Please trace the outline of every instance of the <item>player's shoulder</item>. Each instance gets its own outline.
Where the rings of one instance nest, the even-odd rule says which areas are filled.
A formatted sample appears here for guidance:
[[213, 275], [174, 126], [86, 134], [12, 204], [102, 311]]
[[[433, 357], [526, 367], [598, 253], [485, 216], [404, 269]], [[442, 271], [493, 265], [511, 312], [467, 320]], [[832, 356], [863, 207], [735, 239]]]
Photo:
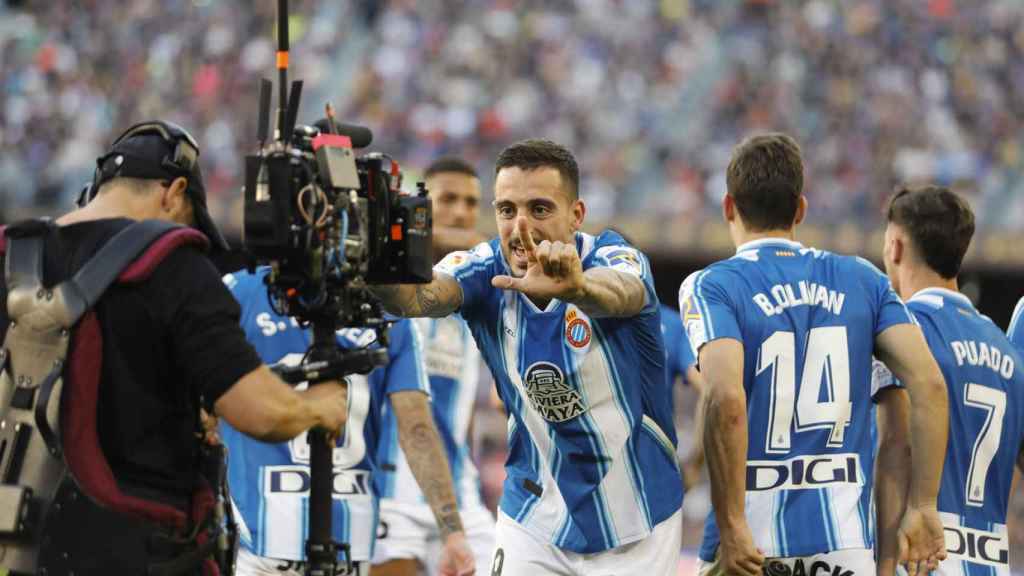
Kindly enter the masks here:
[[840, 271], [849, 273], [853, 277], [873, 283], [877, 283], [881, 282], [888, 283], [888, 278], [884, 272], [873, 263], [865, 258], [855, 255], [846, 255], [827, 252], [829, 258], [834, 259], [835, 265]]
[[704, 289], [716, 287], [726, 289], [740, 282], [744, 277], [744, 264], [733, 257], [728, 259], [715, 262], [704, 268], [695, 271], [686, 277], [680, 286], [680, 302], [684, 302], [687, 297], [698, 294]]
[[237, 287], [247, 287], [256, 284], [263, 284], [263, 278], [269, 271], [269, 267], [261, 266], [252, 271], [245, 269], [227, 273], [222, 276], [222, 280], [229, 289], [233, 289]]
[[595, 236], [580, 232], [576, 236], [583, 267], [587, 269], [596, 265], [602, 265], [621, 272], [642, 276], [649, 270], [645, 255], [637, 248], [628, 243], [619, 233], [613, 230], [606, 230]]
[[251, 303], [258, 303], [266, 300], [266, 289], [264, 281], [264, 277], [268, 274], [269, 268], [265, 267], [260, 267], [251, 272], [245, 269], [229, 273], [222, 276], [222, 282], [235, 299], [242, 305], [243, 309]]
[[479, 243], [469, 250], [452, 251], [434, 266], [434, 270], [453, 276], [458, 276], [476, 270], [490, 266], [496, 261], [500, 252], [500, 241], [496, 238], [489, 241]]

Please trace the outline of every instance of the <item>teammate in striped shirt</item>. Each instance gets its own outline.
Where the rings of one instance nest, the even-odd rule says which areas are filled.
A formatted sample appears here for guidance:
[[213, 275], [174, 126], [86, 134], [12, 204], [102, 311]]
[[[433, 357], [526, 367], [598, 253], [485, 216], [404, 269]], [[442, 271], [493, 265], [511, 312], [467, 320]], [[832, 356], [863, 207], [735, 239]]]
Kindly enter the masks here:
[[[948, 557], [938, 566], [937, 574], [963, 576], [1008, 576], [1010, 572], [1006, 517], [1015, 464], [1020, 462], [1024, 440], [1024, 368], [1021, 355], [992, 320], [981, 314], [958, 289], [957, 276], [974, 232], [974, 215], [966, 201], [945, 187], [929, 186], [899, 189], [888, 208], [884, 250], [885, 267], [894, 285], [916, 318], [945, 377], [951, 420], [950, 432], [937, 507], [944, 526]], [[879, 485], [889, 483], [893, 490], [878, 493], [878, 510], [881, 523], [899, 517], [907, 487], [907, 468], [895, 459], [891, 466], [879, 466]], [[895, 573], [893, 550], [884, 551], [879, 560], [879, 574]], [[897, 418], [892, 425], [906, 427], [905, 419]]]
[[[419, 318], [414, 320], [418, 326], [431, 390], [433, 415], [445, 447], [467, 538], [481, 573], [489, 564], [494, 548], [494, 517], [481, 500], [479, 477], [469, 451], [469, 433], [480, 375], [480, 356], [468, 327], [457, 314], [442, 318]], [[374, 576], [415, 576], [421, 568], [428, 574], [436, 574], [441, 541], [437, 525], [397, 440], [395, 413], [386, 406], [384, 416], [384, 433], [378, 451], [381, 468], [381, 514], [373, 571]], [[469, 248], [484, 238], [476, 230], [481, 187], [475, 169], [462, 159], [447, 157], [433, 162], [423, 174], [432, 199], [434, 254], [443, 256], [446, 248]]]
[[[441, 560], [441, 574], [459, 575], [472, 574], [474, 562], [463, 533], [443, 445], [435, 427], [429, 403], [429, 385], [424, 371], [417, 331], [410, 321], [396, 323], [389, 334], [389, 363], [367, 375], [348, 376], [349, 413], [344, 433], [333, 453], [333, 536], [336, 541], [349, 544], [357, 576], [369, 574], [376, 530], [381, 476], [376, 455], [382, 432], [383, 406], [388, 403], [397, 420], [397, 435], [419, 482], [429, 487], [426, 496], [441, 528], [444, 544]], [[236, 572], [241, 576], [303, 575], [309, 508], [309, 448], [305, 433], [287, 443], [273, 444], [251, 441], [222, 421], [220, 431], [229, 452], [229, 481], [240, 521], [241, 545]], [[240, 272], [226, 276], [224, 281], [242, 307], [241, 324], [248, 338], [266, 363], [299, 364], [309, 346], [312, 336], [293, 319], [280, 316], [270, 307], [264, 282], [268, 269], [263, 267], [254, 273]], [[338, 330], [337, 344], [344, 349], [377, 346], [375, 331], [360, 329]]]
[[457, 310], [465, 318], [492, 373], [509, 414], [509, 453], [491, 575], [546, 574], [575, 575], [644, 573], [661, 576], [675, 573], [681, 542], [681, 480], [676, 460], [670, 389], [664, 374], [665, 353], [658, 318], [658, 303], [646, 257], [611, 231], [595, 237], [579, 232], [586, 208], [578, 196], [579, 171], [570, 151], [547, 140], [527, 140], [506, 148], [496, 160], [495, 207], [499, 237], [468, 252], [453, 252], [437, 265], [432, 284], [395, 286], [379, 291], [389, 309], [407, 316], [445, 316]]
[[942, 554], [942, 529], [934, 509], [946, 439], [946, 401], [941, 375], [918, 328], [882, 273], [865, 261], [804, 247], [792, 238], [806, 211], [799, 146], [785, 134], [767, 134], [745, 139], [734, 151], [727, 170], [727, 190], [722, 211], [738, 253], [691, 276], [681, 285], [681, 310], [691, 310], [685, 323], [707, 385], [704, 438], [713, 504], [700, 554], [703, 573], [756, 576], [770, 557], [773, 571], [864, 575], [875, 573], [871, 494], [874, 471], [874, 399], [887, 400], [871, 387], [872, 353], [884, 361], [906, 384], [912, 396], [913, 483], [911, 504], [901, 525], [901, 537], [909, 538], [906, 560], [912, 576]]

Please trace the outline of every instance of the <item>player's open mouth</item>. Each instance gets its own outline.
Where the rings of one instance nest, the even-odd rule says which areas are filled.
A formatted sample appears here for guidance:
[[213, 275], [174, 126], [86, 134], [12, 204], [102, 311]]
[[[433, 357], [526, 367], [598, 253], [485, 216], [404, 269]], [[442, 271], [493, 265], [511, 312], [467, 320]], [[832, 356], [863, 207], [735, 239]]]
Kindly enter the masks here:
[[526, 261], [528, 258], [526, 250], [518, 240], [510, 242], [509, 246], [510, 252], [515, 258], [521, 261]]

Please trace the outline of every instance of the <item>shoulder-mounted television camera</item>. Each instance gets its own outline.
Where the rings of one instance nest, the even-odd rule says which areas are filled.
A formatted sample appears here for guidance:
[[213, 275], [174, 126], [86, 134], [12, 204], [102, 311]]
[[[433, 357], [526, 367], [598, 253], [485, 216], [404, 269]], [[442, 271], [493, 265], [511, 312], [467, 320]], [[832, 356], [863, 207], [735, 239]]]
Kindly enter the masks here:
[[[246, 157], [244, 200], [244, 244], [253, 258], [250, 269], [259, 264], [271, 268], [265, 278], [270, 303], [277, 313], [296, 318], [302, 326], [312, 328], [312, 344], [300, 366], [274, 368], [285, 381], [316, 383], [354, 373], [366, 373], [388, 361], [387, 333], [390, 322], [367, 286], [374, 284], [428, 283], [432, 278], [432, 218], [430, 198], [421, 182], [415, 195], [401, 194], [402, 174], [398, 163], [385, 154], [371, 153], [358, 157], [354, 149], [368, 146], [373, 137], [368, 128], [336, 123], [330, 104], [326, 109], [326, 118], [311, 126], [295, 126], [303, 82], [292, 82], [289, 95], [287, 85], [288, 51], [288, 0], [278, 0], [278, 41], [279, 103], [275, 136], [269, 140], [271, 81], [261, 79], [257, 152]], [[309, 433], [311, 474], [305, 573], [309, 575], [336, 574], [342, 559], [350, 574], [352, 566], [347, 544], [332, 540], [332, 447], [324, 430], [314, 429]], [[348, 327], [374, 328], [380, 346], [349, 350], [339, 349], [335, 331]]]
[[246, 157], [244, 205], [244, 244], [258, 262], [272, 266], [267, 285], [276, 311], [305, 320], [326, 314], [334, 317], [339, 327], [376, 326], [381, 322], [381, 310], [365, 287], [371, 284], [427, 283], [432, 279], [432, 217], [430, 200], [421, 182], [415, 195], [401, 194], [402, 174], [398, 163], [386, 154], [373, 152], [357, 157], [354, 149], [367, 146], [373, 137], [368, 128], [336, 123], [329, 105], [326, 118], [310, 126], [294, 126], [302, 82], [295, 82], [275, 140], [266, 143], [269, 109], [270, 82], [264, 79], [261, 89], [260, 152]]

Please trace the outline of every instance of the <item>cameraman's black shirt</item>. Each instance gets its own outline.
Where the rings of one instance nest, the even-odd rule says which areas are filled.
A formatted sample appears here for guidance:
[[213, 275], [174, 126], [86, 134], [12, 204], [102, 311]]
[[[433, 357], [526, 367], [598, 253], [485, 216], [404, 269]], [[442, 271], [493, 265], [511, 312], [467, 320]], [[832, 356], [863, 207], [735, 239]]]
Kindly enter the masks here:
[[[103, 338], [102, 376], [98, 402], [98, 431], [100, 443], [123, 492], [180, 506], [186, 504], [192, 491], [197, 453], [198, 408], [201, 403], [211, 413], [214, 402], [242, 377], [262, 364], [239, 326], [240, 308], [223, 284], [217, 271], [197, 247], [181, 246], [164, 259], [145, 282], [133, 285], [113, 284], [95, 306]], [[44, 285], [53, 286], [74, 275], [105, 242], [132, 221], [125, 219], [109, 219], [77, 223], [52, 229], [45, 242]], [[5, 335], [9, 321], [6, 308], [7, 283], [0, 271], [0, 339]]]

